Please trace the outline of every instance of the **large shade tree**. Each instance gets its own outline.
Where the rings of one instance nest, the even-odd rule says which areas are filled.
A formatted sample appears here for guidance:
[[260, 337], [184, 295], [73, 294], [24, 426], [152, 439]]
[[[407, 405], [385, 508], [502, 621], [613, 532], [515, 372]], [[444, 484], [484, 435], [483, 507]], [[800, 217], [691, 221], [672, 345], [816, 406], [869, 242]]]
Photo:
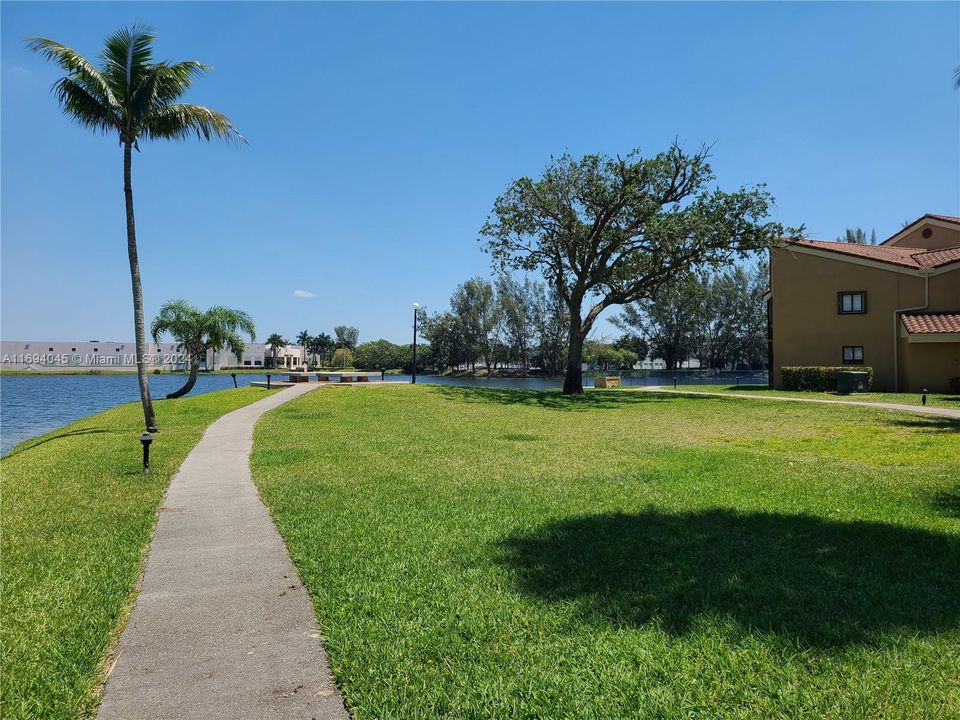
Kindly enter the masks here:
[[185, 300], [178, 300], [165, 303], [151, 325], [151, 334], [155, 342], [159, 343], [161, 335], [168, 334], [174, 338], [189, 362], [190, 373], [187, 382], [180, 389], [167, 395], [168, 399], [181, 397], [189, 392], [196, 383], [201, 359], [205, 358], [208, 351], [217, 352], [226, 348], [238, 359], [242, 357], [245, 347], [244, 334], [255, 340], [255, 327], [252, 318], [243, 311], [220, 306], [215, 306], [203, 311]]
[[578, 160], [566, 155], [550, 160], [540, 179], [520, 178], [498, 198], [480, 234], [486, 249], [500, 267], [542, 271], [549, 283], [558, 290], [569, 311], [568, 349], [563, 391], [567, 394], [583, 393], [581, 370], [583, 344], [601, 313], [607, 308], [649, 297], [660, 287], [694, 268], [722, 265], [733, 257], [773, 245], [784, 233], [782, 226], [767, 219], [773, 200], [763, 187], [744, 187], [729, 193], [712, 187], [714, 176], [708, 162], [708, 147], [690, 154], [676, 144], [652, 157], [644, 157], [636, 149], [623, 158], [589, 154]]
[[182, 140], [194, 136], [203, 140], [215, 138], [244, 140], [225, 115], [206, 107], [179, 101], [196, 77], [210, 68], [195, 60], [176, 62], [154, 62], [152, 49], [155, 36], [147, 26], [135, 25], [120, 30], [107, 38], [101, 51], [99, 67], [74, 50], [56, 41], [40, 37], [28, 37], [28, 47], [60, 66], [67, 74], [55, 83], [53, 90], [63, 112], [83, 126], [102, 134], [117, 135], [122, 149], [127, 243], [133, 300], [138, 379], [146, 427], [150, 431], [158, 430], [146, 372], [146, 341], [141, 279], [138, 258], [132, 188], [132, 150], [140, 150], [140, 140]]

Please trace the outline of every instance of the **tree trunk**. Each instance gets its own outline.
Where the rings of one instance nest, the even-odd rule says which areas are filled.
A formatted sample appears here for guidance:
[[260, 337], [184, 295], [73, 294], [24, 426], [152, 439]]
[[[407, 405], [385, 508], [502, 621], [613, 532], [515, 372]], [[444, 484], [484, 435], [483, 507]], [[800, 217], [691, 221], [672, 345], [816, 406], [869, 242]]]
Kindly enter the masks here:
[[199, 362], [196, 357], [192, 357], [190, 372], [187, 382], [179, 389], [165, 396], [168, 399], [175, 399], [187, 394], [192, 390], [197, 380], [199, 367]]
[[584, 340], [587, 335], [582, 331], [581, 320], [581, 302], [571, 301], [570, 306], [570, 319], [567, 360], [563, 390], [563, 395], [583, 394], [582, 371], [582, 356]]
[[124, 141], [124, 188], [127, 228], [127, 246], [130, 269], [134, 312], [135, 334], [135, 343], [138, 381], [146, 428], [147, 432], [155, 432], [159, 430], [154, 410], [146, 370], [146, 357], [147, 353], [141, 278], [138, 259], [132, 189], [131, 173], [132, 157], [132, 142]]

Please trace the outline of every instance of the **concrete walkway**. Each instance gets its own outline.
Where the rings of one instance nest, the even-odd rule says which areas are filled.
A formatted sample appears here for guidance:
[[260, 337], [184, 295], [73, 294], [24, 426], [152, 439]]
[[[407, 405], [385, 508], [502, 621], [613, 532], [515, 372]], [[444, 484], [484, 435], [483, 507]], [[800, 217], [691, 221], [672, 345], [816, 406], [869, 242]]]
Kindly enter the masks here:
[[301, 584], [284, 545], [251, 479], [249, 465], [255, 423], [263, 413], [319, 387], [316, 383], [282, 390], [214, 421], [172, 481], [151, 544], [141, 590], [128, 625], [123, 633], [98, 715], [101, 720], [181, 720], [192, 718], [241, 720], [349, 718], [341, 696], [332, 679], [308, 595]]
[[640, 386], [641, 390], [650, 392], [669, 393], [689, 395], [702, 395], [722, 397], [743, 398], [753, 400], [766, 400], [809, 403], [817, 403], [831, 405], [848, 405], [910, 412], [956, 419], [960, 419], [960, 410], [936, 407], [875, 402], [839, 400], [830, 400], [818, 398], [803, 398], [783, 396], [759, 395], [731, 392], [691, 391], [679, 389], [674, 389], [661, 386]]

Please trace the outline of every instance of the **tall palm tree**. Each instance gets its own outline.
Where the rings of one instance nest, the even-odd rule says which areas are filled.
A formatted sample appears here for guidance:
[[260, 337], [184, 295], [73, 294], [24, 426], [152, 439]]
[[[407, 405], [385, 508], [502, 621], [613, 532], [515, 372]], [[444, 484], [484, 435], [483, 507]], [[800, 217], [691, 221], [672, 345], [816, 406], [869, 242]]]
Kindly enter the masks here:
[[190, 375], [185, 385], [176, 391], [167, 395], [168, 399], [177, 398], [186, 394], [195, 386], [201, 358], [205, 358], [208, 350], [219, 351], [227, 347], [237, 358], [243, 357], [244, 341], [241, 334], [249, 335], [251, 340], [255, 340], [255, 327], [252, 318], [243, 311], [215, 305], [204, 312], [183, 299], [165, 303], [151, 325], [151, 332], [154, 342], [160, 343], [160, 335], [170, 334], [186, 355], [190, 364]]
[[287, 345], [288, 341], [284, 339], [282, 335], [278, 333], [273, 333], [267, 338], [266, 342], [271, 348], [273, 359], [273, 367], [276, 369], [279, 350]]
[[138, 380], [146, 427], [151, 433], [158, 429], [146, 373], [146, 348], [142, 291], [137, 248], [131, 176], [132, 149], [140, 150], [140, 139], [184, 140], [195, 134], [202, 141], [216, 137], [228, 140], [244, 141], [225, 115], [203, 106], [178, 101], [190, 86], [194, 78], [210, 68], [195, 60], [173, 63], [152, 61], [152, 48], [155, 37], [150, 28], [141, 24], [120, 30], [106, 38], [100, 57], [100, 68], [69, 47], [49, 39], [38, 37], [28, 37], [28, 47], [59, 66], [68, 74], [55, 83], [52, 90], [63, 112], [83, 126], [103, 134], [117, 134], [123, 151], [123, 165], [127, 242], [133, 300]]
[[322, 332], [314, 338], [315, 342], [315, 352], [320, 354], [320, 360], [321, 364], [326, 360], [328, 355], [335, 345], [332, 336]]
[[298, 343], [303, 350], [304, 358], [304, 366], [308, 365], [306, 359], [308, 351], [308, 347], [312, 338], [310, 334], [307, 330], [302, 330], [297, 336]]

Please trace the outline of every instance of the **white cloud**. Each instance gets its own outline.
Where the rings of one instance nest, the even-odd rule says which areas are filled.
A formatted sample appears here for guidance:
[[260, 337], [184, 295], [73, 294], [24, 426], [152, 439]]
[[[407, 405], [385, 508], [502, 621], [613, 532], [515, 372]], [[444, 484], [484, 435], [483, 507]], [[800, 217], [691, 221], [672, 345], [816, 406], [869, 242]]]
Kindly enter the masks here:
[[297, 289], [293, 291], [293, 296], [300, 298], [311, 298], [317, 295], [313, 292], [307, 290]]

